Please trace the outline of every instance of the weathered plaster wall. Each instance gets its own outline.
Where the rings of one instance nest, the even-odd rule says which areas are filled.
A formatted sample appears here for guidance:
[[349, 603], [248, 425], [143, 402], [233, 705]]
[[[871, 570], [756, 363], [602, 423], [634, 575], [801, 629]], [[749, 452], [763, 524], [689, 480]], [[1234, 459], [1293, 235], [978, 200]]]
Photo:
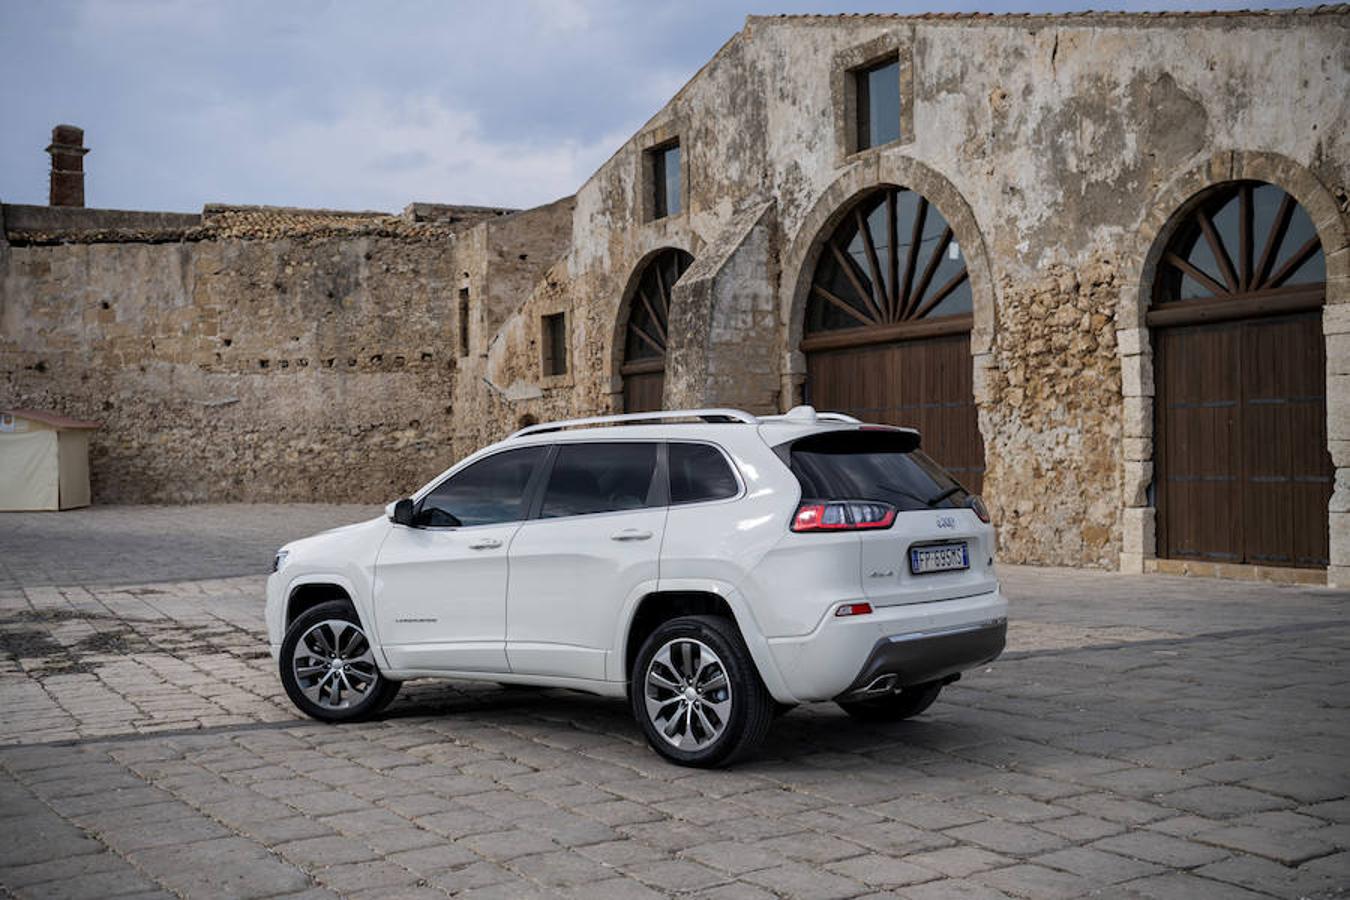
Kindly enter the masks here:
[[[752, 18], [685, 88], [579, 190], [565, 277], [528, 301], [503, 330], [522, 349], [493, 356], [493, 381], [517, 386], [513, 409], [530, 415], [583, 414], [613, 408], [619, 387], [616, 330], [627, 283], [653, 249], [675, 245], [693, 252], [697, 262], [675, 293], [700, 310], [683, 312], [691, 329], [673, 340], [667, 367], [667, 404], [704, 405], [743, 401], [737, 385], [758, 382], [758, 349], [771, 346], [781, 362], [778, 404], [785, 409], [799, 396], [805, 358], [795, 351], [814, 246], [833, 215], [855, 192], [885, 181], [919, 189], [939, 204], [969, 254], [976, 299], [975, 366], [989, 474], [986, 491], [1002, 529], [1004, 559], [1113, 567], [1151, 541], [1131, 511], [1151, 480], [1151, 441], [1137, 435], [1152, 381], [1122, 367], [1137, 334], [1121, 350], [1115, 331], [1137, 328], [1139, 286], [1152, 280], [1140, 227], [1158, 212], [1159, 188], [1218, 152], [1254, 149], [1284, 157], [1344, 202], [1349, 164], [1350, 17], [1344, 8], [1317, 13], [1197, 16], [1092, 15], [977, 19], [873, 16]], [[766, 201], [773, 209], [775, 236], [765, 253], [777, 271], [778, 321], [737, 331], [744, 363], [717, 354], [705, 338], [718, 328], [700, 255], [722, 256], [736, 216]], [[894, 49], [910, 66], [912, 133], [898, 144], [849, 156], [843, 138], [843, 68]], [[644, 221], [642, 150], [678, 136], [687, 167], [685, 213], [655, 222]], [[555, 308], [570, 310], [573, 343], [589, 362], [562, 381], [543, 382], [537, 375], [537, 318]], [[740, 291], [755, 291], [763, 282], [746, 273]], [[590, 356], [596, 340], [610, 342], [598, 357]], [[738, 294], [724, 273], [725, 298]], [[1329, 416], [1345, 418], [1333, 399]], [[1333, 436], [1350, 429], [1333, 421]]]

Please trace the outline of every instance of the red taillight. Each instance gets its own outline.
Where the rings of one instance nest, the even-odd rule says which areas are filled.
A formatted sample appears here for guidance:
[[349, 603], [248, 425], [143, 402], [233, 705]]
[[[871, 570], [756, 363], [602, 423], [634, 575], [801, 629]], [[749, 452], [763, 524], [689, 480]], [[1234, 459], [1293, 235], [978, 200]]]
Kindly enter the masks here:
[[969, 502], [969, 506], [983, 523], [988, 524], [991, 520], [988, 510], [982, 499], [979, 495], [971, 495]]
[[796, 511], [791, 528], [795, 532], [804, 532], [887, 529], [892, 525], [896, 516], [896, 509], [888, 504], [868, 501], [839, 501], [819, 502], [802, 502]]
[[840, 617], [856, 616], [870, 614], [873, 610], [869, 603], [861, 602], [862, 603], [843, 604], [836, 609], [835, 616]]

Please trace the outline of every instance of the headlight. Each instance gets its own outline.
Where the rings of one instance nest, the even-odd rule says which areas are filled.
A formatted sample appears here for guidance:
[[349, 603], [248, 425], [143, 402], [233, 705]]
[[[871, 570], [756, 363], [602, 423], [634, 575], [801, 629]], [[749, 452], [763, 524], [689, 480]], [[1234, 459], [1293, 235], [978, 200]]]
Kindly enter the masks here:
[[279, 572], [286, 564], [290, 552], [286, 550], [279, 550], [274, 557], [272, 569], [273, 573]]

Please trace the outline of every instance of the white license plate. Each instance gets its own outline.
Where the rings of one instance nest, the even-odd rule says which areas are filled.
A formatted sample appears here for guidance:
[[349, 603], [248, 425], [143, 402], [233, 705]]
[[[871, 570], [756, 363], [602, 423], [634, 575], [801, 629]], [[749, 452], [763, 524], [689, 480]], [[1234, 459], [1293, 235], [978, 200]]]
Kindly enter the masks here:
[[925, 574], [946, 571], [962, 570], [970, 568], [967, 543], [953, 543], [941, 545], [910, 548], [910, 569], [912, 574]]

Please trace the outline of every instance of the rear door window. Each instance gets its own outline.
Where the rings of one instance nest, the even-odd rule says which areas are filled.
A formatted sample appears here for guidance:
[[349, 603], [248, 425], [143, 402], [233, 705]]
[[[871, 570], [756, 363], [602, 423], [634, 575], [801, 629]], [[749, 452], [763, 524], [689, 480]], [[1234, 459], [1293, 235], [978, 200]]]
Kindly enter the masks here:
[[971, 496], [954, 478], [928, 456], [913, 447], [915, 440], [912, 435], [901, 432], [838, 431], [815, 435], [795, 441], [787, 451], [789, 466], [801, 485], [804, 499], [833, 500], [874, 500], [889, 503], [903, 511], [967, 506]]
[[671, 504], [678, 504], [708, 501], [734, 497], [739, 491], [739, 485], [725, 457], [720, 450], [710, 445], [690, 443], [669, 443], [668, 454]]
[[650, 505], [657, 455], [657, 443], [620, 443], [579, 442], [561, 444], [549, 477], [539, 515], [543, 518], [583, 515], [645, 508]]

